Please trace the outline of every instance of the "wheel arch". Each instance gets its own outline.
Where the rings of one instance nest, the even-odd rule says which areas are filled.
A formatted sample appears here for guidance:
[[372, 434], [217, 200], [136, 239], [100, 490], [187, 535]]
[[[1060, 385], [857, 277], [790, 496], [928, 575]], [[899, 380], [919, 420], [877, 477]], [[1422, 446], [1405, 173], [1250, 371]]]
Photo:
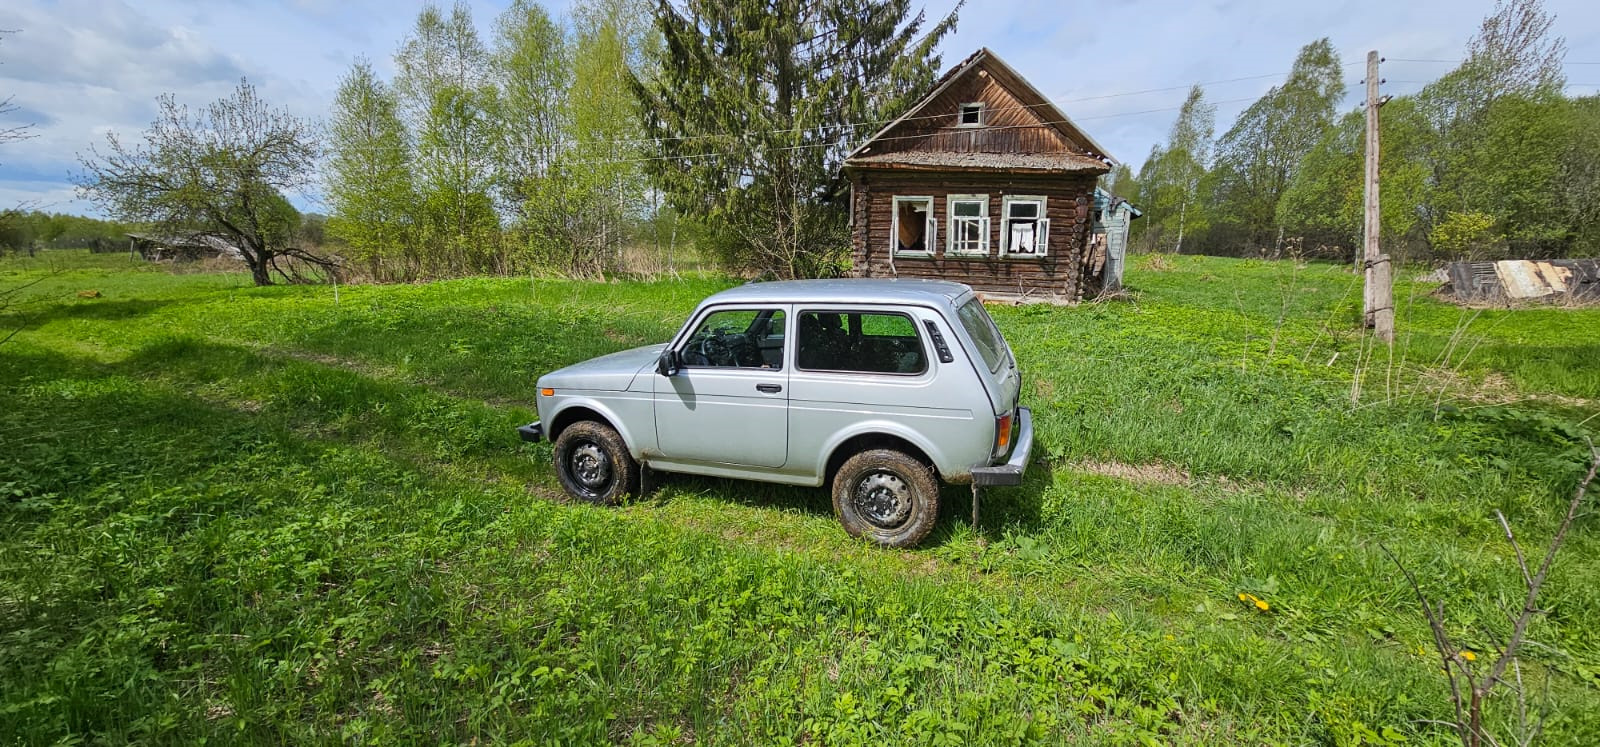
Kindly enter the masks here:
[[854, 455], [872, 449], [889, 449], [902, 452], [926, 465], [933, 473], [936, 481], [942, 481], [941, 472], [928, 450], [904, 435], [881, 429], [874, 429], [845, 437], [830, 449], [822, 471], [823, 485], [830, 485], [842, 465]]
[[546, 429], [546, 436], [551, 443], [555, 442], [563, 430], [575, 423], [587, 420], [599, 422], [615, 430], [621, 437], [631, 456], [635, 459], [639, 458], [637, 442], [619, 417], [609, 409], [593, 401], [579, 401], [562, 406], [550, 419], [550, 423]]

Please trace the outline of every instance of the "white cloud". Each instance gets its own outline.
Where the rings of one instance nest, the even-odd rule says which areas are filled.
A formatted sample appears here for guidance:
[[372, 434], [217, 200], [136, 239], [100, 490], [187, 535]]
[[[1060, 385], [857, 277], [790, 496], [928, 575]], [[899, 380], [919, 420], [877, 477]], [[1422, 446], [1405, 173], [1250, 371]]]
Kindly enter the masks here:
[[[112, 131], [134, 139], [153, 119], [157, 95], [170, 91], [183, 103], [198, 107], [225, 95], [246, 75], [269, 102], [304, 117], [325, 117], [341, 76], [357, 56], [368, 57], [383, 75], [422, 4], [419, 0], [213, 0], [147, 0], [134, 5], [116, 0], [9, 0], [0, 12], [0, 28], [20, 29], [0, 42], [0, 99], [7, 95], [39, 124], [36, 138], [0, 148], [0, 205], [32, 197], [75, 208], [68, 176], [79, 169], [76, 158]], [[1234, 79], [1286, 72], [1299, 46], [1328, 35], [1348, 63], [1360, 62], [1371, 47], [1394, 59], [1456, 59], [1493, 2], [1350, 0], [1319, 4], [1232, 0], [1205, 3], [1143, 2], [1090, 5], [1041, 0], [969, 0], [943, 50], [947, 66], [987, 45], [1048, 95], [1114, 154], [1137, 168], [1153, 144], [1162, 140], [1191, 82], [1233, 80], [1207, 86], [1208, 97], [1218, 105], [1219, 135], [1250, 101], [1279, 81], [1277, 77]], [[1600, 61], [1600, 7], [1584, 0], [1546, 0], [1574, 61]], [[1451, 66], [1447, 64], [1390, 61], [1385, 67], [1389, 93], [1410, 93]], [[486, 42], [506, 0], [472, 0], [473, 15]], [[1568, 69], [1573, 83], [1600, 84], [1600, 65]], [[924, 0], [930, 23], [948, 12], [954, 0]], [[1363, 72], [1353, 63], [1346, 79], [1353, 90]], [[557, 15], [567, 12], [569, 0], [548, 3]], [[1172, 89], [1135, 95], [1117, 95], [1154, 88]], [[0, 126], [29, 121], [15, 116]]]

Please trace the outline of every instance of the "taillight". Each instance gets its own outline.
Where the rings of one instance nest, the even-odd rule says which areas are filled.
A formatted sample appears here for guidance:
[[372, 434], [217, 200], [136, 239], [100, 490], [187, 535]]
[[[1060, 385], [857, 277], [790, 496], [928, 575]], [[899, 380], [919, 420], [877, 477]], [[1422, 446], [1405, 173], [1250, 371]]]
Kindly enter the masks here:
[[1010, 445], [1012, 427], [1013, 423], [1013, 415], [1009, 413], [996, 419], [996, 437], [995, 453], [1003, 453]]

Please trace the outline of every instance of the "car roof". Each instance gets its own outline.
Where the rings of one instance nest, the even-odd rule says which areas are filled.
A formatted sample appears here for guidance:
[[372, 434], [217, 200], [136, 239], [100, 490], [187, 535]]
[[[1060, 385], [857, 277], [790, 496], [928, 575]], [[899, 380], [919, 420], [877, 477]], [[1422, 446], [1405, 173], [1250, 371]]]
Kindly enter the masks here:
[[973, 291], [968, 285], [949, 281], [905, 278], [845, 278], [831, 279], [754, 282], [719, 292], [707, 298], [702, 304], [760, 302], [803, 303], [882, 303], [951, 304]]

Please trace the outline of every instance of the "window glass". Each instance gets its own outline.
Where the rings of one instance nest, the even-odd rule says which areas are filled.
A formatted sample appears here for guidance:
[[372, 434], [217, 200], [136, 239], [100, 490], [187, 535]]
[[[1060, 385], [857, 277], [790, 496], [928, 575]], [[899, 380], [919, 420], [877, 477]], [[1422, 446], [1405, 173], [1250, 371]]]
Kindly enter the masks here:
[[974, 125], [981, 124], [982, 116], [982, 104], [966, 104], [961, 107], [961, 115], [960, 123], [966, 125]]
[[1001, 236], [1003, 253], [1011, 255], [1043, 256], [1048, 242], [1048, 221], [1044, 217], [1044, 198], [1027, 197], [1006, 199], [1004, 210], [1005, 218]]
[[980, 355], [991, 371], [997, 371], [1004, 360], [1006, 353], [1005, 344], [993, 322], [980, 302], [974, 297], [958, 309], [958, 317], [969, 336], [977, 346]]
[[1031, 218], [1036, 218], [1038, 215], [1038, 203], [1032, 202], [1018, 202], [1009, 203], [1009, 211], [1010, 217], [1014, 219]]
[[803, 369], [871, 373], [916, 374], [926, 370], [926, 361], [914, 322], [904, 314], [863, 312], [809, 311], [800, 313], [798, 333], [798, 366]]
[[988, 247], [987, 232], [987, 197], [957, 197], [951, 196], [950, 201], [949, 231], [950, 241], [949, 251], [958, 254], [987, 254]]
[[693, 367], [727, 367], [781, 369], [784, 337], [784, 312], [776, 309], [743, 309], [712, 312], [706, 317], [679, 350], [682, 365]]

